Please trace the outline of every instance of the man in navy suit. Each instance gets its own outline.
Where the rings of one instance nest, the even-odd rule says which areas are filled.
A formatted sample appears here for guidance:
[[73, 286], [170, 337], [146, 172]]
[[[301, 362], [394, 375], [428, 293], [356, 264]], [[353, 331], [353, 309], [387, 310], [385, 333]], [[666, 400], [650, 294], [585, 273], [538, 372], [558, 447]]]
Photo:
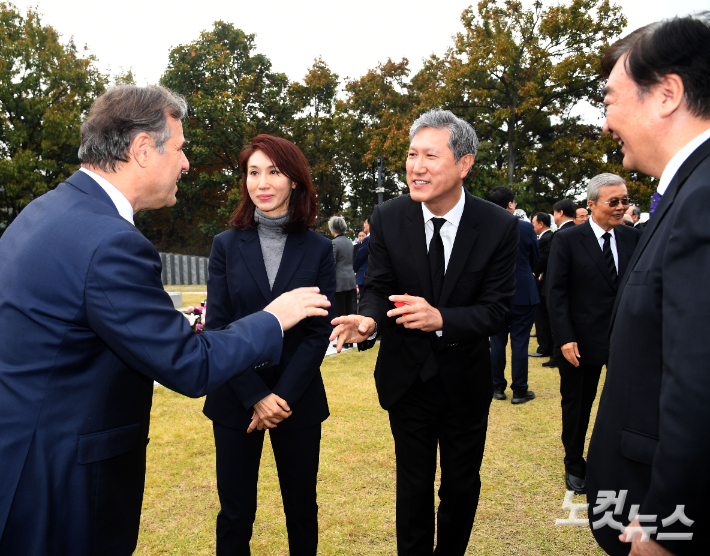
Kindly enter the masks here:
[[[698, 556], [710, 553], [710, 473], [710, 344], [708, 340], [710, 247], [710, 11], [696, 15], [665, 20], [637, 30], [609, 47], [601, 63], [603, 77], [608, 77], [603, 98], [608, 110], [603, 128], [622, 146], [623, 167], [660, 179], [651, 204], [652, 213], [621, 284], [612, 315], [608, 371], [589, 448], [587, 477], [590, 527], [601, 547], [611, 555], [656, 556]], [[613, 512], [601, 509], [612, 498], [618, 498]], [[643, 526], [646, 543], [639, 533]]]
[[[493, 399], [506, 400], [505, 391], [507, 384], [504, 374], [506, 363], [506, 349], [509, 333], [511, 344], [511, 388], [514, 392], [510, 403], [517, 404], [525, 403], [535, 398], [534, 392], [528, 390], [528, 350], [530, 334], [535, 317], [535, 309], [540, 300], [533, 273], [539, 257], [539, 249], [536, 235], [532, 224], [519, 218], [518, 223], [520, 240], [516, 262], [516, 290], [511, 302], [511, 308], [505, 325], [501, 331], [491, 337], [491, 354], [493, 381]], [[514, 199], [514, 192], [509, 187], [499, 186], [488, 192], [487, 200], [514, 214], [517, 205]]]
[[356, 254], [353, 260], [353, 269], [356, 274], [356, 286], [358, 290], [358, 296], [361, 297], [363, 292], [365, 278], [363, 278], [368, 267], [369, 245], [370, 235], [369, 216], [365, 221], [363, 227], [364, 232], [367, 234]]
[[199, 397], [245, 371], [267, 367], [281, 358], [283, 332], [307, 316], [326, 315], [328, 303], [315, 287], [283, 295], [263, 310], [229, 325], [222, 331], [196, 335], [162, 289], [160, 259], [154, 246], [133, 226], [133, 215], [139, 211], [173, 205], [181, 172], [188, 171], [181, 121], [187, 110], [185, 100], [160, 87], [118, 86], [97, 99], [82, 127], [81, 169], [54, 190], [29, 204], [0, 238], [0, 319], [4, 324], [0, 350], [0, 556], [93, 555], [129, 555], [136, 548], [143, 492], [153, 380], [185, 395]]

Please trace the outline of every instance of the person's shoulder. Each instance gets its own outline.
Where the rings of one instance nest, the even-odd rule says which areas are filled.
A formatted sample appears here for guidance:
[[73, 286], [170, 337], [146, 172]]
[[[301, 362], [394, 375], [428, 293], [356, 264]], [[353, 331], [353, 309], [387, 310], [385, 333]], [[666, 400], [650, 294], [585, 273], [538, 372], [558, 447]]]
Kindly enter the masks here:
[[529, 222], [519, 219], [519, 228], [522, 230], [526, 230], [527, 233], [532, 232], [534, 235], [534, 229], [533, 225]]
[[397, 197], [387, 200], [380, 204], [376, 205], [375, 209], [384, 214], [405, 210], [415, 204], [421, 204], [412, 200], [410, 194], [404, 194]]
[[638, 239], [641, 235], [638, 229], [632, 227], [625, 224], [619, 224], [615, 229], [615, 233], [619, 233], [622, 237], [626, 237]]
[[509, 225], [513, 221], [521, 221], [518, 217], [512, 214], [507, 210], [493, 203], [476, 196], [465, 190], [466, 202], [464, 212], [464, 216], [469, 214], [478, 220], [485, 219], [486, 225], [495, 224], [501, 224]]
[[335, 241], [342, 237], [346, 242], [350, 243], [346, 236], [339, 236], [331, 240], [324, 236], [314, 231], [310, 230], [306, 230], [304, 233], [305, 240], [315, 246], [320, 246], [318, 247], [332, 249], [333, 244], [337, 245], [341, 241]]

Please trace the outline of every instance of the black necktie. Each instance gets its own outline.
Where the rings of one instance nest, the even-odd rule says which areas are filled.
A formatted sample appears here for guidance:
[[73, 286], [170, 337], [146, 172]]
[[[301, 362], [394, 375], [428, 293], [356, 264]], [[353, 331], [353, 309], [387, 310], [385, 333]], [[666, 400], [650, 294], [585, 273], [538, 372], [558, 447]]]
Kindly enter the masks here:
[[440, 300], [441, 293], [443, 286], [445, 271], [445, 264], [444, 247], [440, 232], [441, 228], [446, 221], [444, 218], [433, 217], [432, 221], [434, 228], [434, 232], [429, 245], [428, 258], [432, 283], [433, 299], [432, 306], [437, 306]]
[[613, 255], [611, 248], [611, 234], [606, 232], [601, 236], [604, 240], [602, 251], [608, 265], [614, 287], [617, 287], [617, 273]]

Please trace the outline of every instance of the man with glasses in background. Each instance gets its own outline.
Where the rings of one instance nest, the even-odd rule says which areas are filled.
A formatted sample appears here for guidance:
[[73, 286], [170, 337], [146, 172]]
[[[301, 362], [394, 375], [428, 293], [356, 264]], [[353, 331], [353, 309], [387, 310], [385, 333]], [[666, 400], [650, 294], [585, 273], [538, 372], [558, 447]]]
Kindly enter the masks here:
[[627, 191], [623, 177], [606, 173], [591, 178], [587, 190], [587, 203], [593, 215], [585, 222], [556, 235], [551, 247], [546, 282], [549, 315], [556, 349], [561, 350], [563, 356], [559, 362], [562, 415], [562, 440], [565, 450], [566, 487], [578, 494], [585, 494], [586, 461], [583, 457], [585, 438], [602, 368], [607, 362], [609, 351], [609, 326], [618, 284], [625, 273], [640, 234], [625, 226], [619, 226], [629, 202]]

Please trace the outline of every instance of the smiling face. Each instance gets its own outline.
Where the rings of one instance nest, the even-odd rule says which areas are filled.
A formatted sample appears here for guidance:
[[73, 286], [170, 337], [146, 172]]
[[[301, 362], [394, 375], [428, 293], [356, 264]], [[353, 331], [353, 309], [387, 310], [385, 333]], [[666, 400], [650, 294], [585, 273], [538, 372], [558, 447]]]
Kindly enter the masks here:
[[270, 159], [259, 150], [255, 150], [247, 162], [247, 176], [246, 183], [249, 196], [257, 208], [264, 214], [271, 217], [281, 216], [288, 211], [289, 202], [291, 191], [297, 186], [288, 176], [283, 175]]
[[411, 197], [414, 201], [423, 202], [432, 213], [438, 216], [443, 216], [453, 208], [460, 199], [463, 181], [473, 163], [473, 154], [468, 154], [462, 157], [458, 162], [454, 162], [454, 153], [447, 145], [449, 138], [449, 131], [445, 129], [423, 128], [415, 134], [411, 141], [406, 163], [407, 179]]
[[612, 70], [604, 90], [604, 103], [606, 107], [606, 117], [602, 130], [610, 135], [622, 146], [623, 166], [630, 170], [637, 170], [657, 177], [656, 162], [658, 158], [656, 143], [658, 136], [656, 124], [658, 119], [655, 109], [655, 96], [654, 91], [643, 93], [626, 71], [625, 64], [626, 56], [622, 56], [617, 62]]
[[627, 188], [623, 184], [602, 186], [599, 190], [599, 198], [595, 201], [588, 201], [588, 205], [592, 213], [592, 217], [595, 223], [605, 230], [608, 231], [621, 223], [628, 205], [624, 206], [620, 201], [615, 207], [611, 207], [608, 203], [627, 198]]

